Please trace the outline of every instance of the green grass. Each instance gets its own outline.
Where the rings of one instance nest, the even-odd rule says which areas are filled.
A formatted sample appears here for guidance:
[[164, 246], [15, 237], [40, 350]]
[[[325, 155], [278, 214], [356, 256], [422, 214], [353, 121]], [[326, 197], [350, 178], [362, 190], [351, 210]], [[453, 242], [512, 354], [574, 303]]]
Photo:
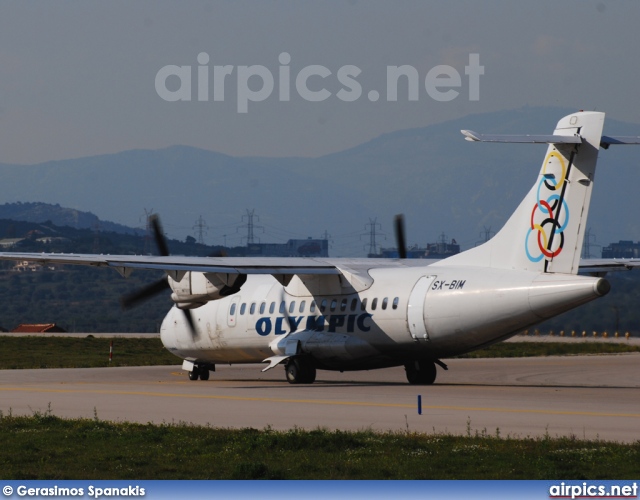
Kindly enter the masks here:
[[640, 442], [624, 444], [563, 438], [514, 439], [491, 435], [469, 431], [466, 437], [436, 434], [355, 432], [292, 429], [284, 432], [250, 429], [234, 430], [182, 425], [160, 425], [104, 422], [97, 418], [65, 420], [54, 416], [50, 411], [27, 417], [3, 416], [0, 420], [0, 478], [5, 479], [268, 479], [461, 479], [626, 479], [640, 475]]
[[[53, 368], [81, 368], [115, 366], [142, 366], [180, 364], [182, 360], [165, 350], [159, 338], [95, 338], [91, 336], [83, 338], [49, 337], [11, 337], [7, 336], [1, 338], [2, 346], [0, 353], [0, 369]], [[109, 351], [111, 339], [113, 342], [113, 359], [109, 364]]]

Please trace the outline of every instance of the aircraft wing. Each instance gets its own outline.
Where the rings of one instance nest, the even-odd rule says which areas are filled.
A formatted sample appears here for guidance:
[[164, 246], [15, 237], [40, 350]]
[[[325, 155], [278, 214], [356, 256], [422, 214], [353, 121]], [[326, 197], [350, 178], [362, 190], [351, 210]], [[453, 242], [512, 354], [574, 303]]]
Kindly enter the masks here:
[[[85, 254], [33, 253], [4, 252], [0, 254], [0, 260], [25, 261], [46, 265], [50, 263], [113, 268], [125, 276], [127, 270], [140, 269], [161, 270], [168, 273], [194, 271], [203, 273], [297, 275], [341, 275], [343, 270], [359, 273], [375, 268], [412, 267], [426, 266], [436, 263], [438, 259], [369, 259], [286, 257], [211, 257]], [[581, 259], [579, 268], [581, 273], [598, 272], [625, 271], [640, 266], [640, 259]]]
[[340, 274], [336, 266], [320, 259], [306, 258], [262, 258], [240, 257], [208, 257], [162, 256], [75, 254], [40, 253], [8, 253], [0, 253], [0, 260], [26, 261], [44, 265], [49, 263], [93, 266], [98, 267], [109, 267], [117, 270], [126, 269], [154, 269], [169, 272], [183, 272], [190, 271], [207, 273], [260, 274]]
[[170, 256], [114, 255], [92, 254], [24, 253], [5, 252], [0, 254], [0, 260], [26, 261], [43, 265], [51, 263], [113, 268], [126, 278], [133, 269], [161, 270], [174, 277], [178, 274], [190, 271], [194, 272], [224, 274], [270, 274], [275, 276], [290, 275], [338, 275], [348, 272], [368, 279], [368, 270], [373, 268], [406, 267], [426, 266], [438, 261], [431, 259], [343, 259], [292, 257], [216, 257]]

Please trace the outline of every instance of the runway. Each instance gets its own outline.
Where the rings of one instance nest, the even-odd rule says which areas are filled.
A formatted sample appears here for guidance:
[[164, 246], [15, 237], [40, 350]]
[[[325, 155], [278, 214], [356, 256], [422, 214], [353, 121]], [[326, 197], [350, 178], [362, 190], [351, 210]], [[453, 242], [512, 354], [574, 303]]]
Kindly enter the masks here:
[[[178, 366], [77, 369], [0, 370], [0, 408], [4, 414], [30, 414], [50, 408], [56, 416], [94, 418], [94, 413], [103, 420], [166, 423], [186, 422], [217, 427], [290, 429], [295, 427], [358, 430], [364, 429], [465, 434], [487, 433], [504, 437], [574, 436], [582, 438], [629, 442], [640, 440], [640, 354], [496, 359], [448, 359], [449, 371], [439, 370], [437, 384], [426, 387], [409, 386], [406, 382], [403, 367], [365, 372], [339, 373], [319, 371], [317, 382], [312, 385], [291, 385], [285, 382], [281, 366], [261, 374], [262, 365], [218, 366], [209, 381], [190, 381]], [[417, 413], [417, 395], [422, 395], [422, 416]]]

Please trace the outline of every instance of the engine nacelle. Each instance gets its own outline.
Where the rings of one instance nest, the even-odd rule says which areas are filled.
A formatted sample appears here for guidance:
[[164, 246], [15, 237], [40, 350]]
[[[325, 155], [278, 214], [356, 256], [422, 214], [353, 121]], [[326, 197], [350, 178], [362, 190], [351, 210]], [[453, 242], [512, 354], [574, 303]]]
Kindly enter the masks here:
[[[173, 292], [171, 298], [180, 309], [190, 309], [199, 307], [212, 300], [216, 300], [229, 295], [236, 293], [243, 282], [242, 275], [234, 274], [202, 273], [198, 272], [184, 272], [167, 278]], [[242, 283], [238, 283], [239, 279]]]

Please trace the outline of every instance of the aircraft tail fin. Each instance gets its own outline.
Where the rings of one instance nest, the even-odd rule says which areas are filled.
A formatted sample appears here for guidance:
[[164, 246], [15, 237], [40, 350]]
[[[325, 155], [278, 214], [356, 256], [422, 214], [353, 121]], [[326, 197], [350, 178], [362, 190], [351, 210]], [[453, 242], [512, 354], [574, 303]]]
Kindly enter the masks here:
[[552, 136], [485, 136], [469, 131], [463, 131], [467, 141], [542, 143], [549, 144], [540, 172], [534, 185], [504, 226], [495, 237], [484, 244], [446, 259], [441, 264], [467, 265], [557, 273], [577, 274], [592, 191], [599, 148], [601, 143], [605, 114], [600, 112], [581, 112], [563, 117], [558, 123]]

